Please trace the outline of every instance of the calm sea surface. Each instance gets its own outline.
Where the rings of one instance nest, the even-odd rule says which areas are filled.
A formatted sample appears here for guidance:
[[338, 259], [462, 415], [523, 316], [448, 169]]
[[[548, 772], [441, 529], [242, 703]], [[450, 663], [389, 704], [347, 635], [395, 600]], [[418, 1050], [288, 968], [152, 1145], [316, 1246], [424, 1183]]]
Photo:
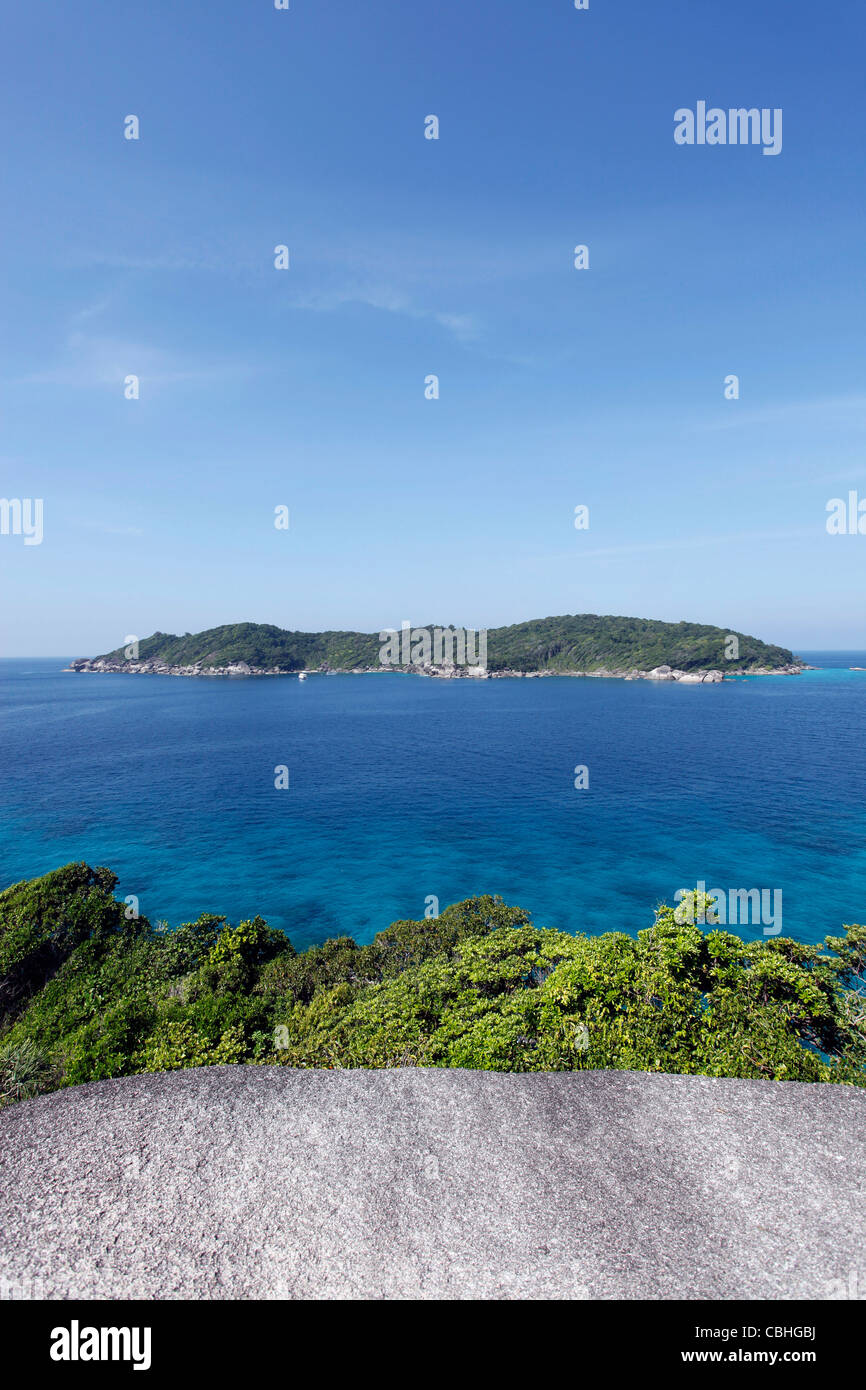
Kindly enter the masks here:
[[[363, 942], [394, 919], [423, 916], [428, 894], [444, 905], [476, 893], [493, 892], [532, 911], [538, 923], [573, 931], [636, 930], [651, 924], [654, 904], [702, 880], [711, 888], [772, 888], [783, 892], [783, 934], [813, 941], [866, 914], [866, 674], [866, 653], [803, 654], [822, 669], [796, 677], [754, 677], [701, 686], [561, 678], [444, 682], [405, 676], [196, 679], [63, 674], [66, 659], [0, 661], [0, 887], [75, 860], [108, 865], [119, 875], [119, 892], [138, 895], [142, 914], [177, 925], [208, 909], [237, 920], [259, 912], [301, 946], [347, 932]], [[574, 789], [574, 768], [589, 767], [589, 790]], [[274, 788], [276, 766], [289, 767], [290, 789]], [[762, 935], [760, 926], [740, 928], [749, 939]]]

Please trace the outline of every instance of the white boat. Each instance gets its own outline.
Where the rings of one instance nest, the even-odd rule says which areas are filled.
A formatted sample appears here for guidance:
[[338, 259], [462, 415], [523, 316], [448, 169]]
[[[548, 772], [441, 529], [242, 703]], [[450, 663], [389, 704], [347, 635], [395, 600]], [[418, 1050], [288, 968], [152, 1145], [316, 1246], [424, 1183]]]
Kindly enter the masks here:
[[302, 681], [307, 679], [307, 673], [304, 671], [299, 671], [298, 679]]

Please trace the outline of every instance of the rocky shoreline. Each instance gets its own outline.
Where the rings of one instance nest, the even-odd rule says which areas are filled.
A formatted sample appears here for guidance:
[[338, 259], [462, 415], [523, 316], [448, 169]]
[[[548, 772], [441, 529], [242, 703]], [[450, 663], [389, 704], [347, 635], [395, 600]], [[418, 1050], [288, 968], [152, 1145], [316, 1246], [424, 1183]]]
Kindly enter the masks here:
[[118, 661], [105, 658], [83, 658], [73, 661], [66, 670], [76, 673], [96, 673], [190, 677], [282, 676], [354, 674], [415, 674], [437, 679], [474, 679], [566, 677], [658, 681], [692, 684], [720, 682], [733, 675], [763, 675], [796, 674], [815, 668], [797, 664], [777, 668], [759, 667], [727, 673], [718, 669], [703, 671], [684, 671], [661, 665], [647, 671], [635, 669], [609, 669], [564, 671], [542, 670], [529, 672], [507, 669], [491, 671], [479, 666], [395, 666], [383, 665], [353, 668], [322, 667], [288, 671], [278, 667], [259, 668], [242, 661], [218, 667], [201, 664], [174, 666], [158, 661]]

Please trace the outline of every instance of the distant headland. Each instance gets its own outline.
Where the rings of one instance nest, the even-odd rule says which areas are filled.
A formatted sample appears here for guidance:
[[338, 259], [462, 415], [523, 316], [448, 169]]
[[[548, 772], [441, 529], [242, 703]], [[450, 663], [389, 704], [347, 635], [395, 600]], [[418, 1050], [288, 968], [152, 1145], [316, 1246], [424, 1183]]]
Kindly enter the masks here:
[[413, 627], [370, 634], [347, 631], [305, 632], [286, 630], [270, 624], [240, 623], [180, 636], [158, 632], [145, 639], [128, 638], [125, 646], [99, 656], [74, 660], [68, 669], [80, 673], [155, 674], [181, 676], [274, 676], [279, 675], [404, 672], [442, 678], [540, 677], [554, 675], [710, 683], [738, 674], [798, 674], [807, 667], [791, 651], [730, 629], [692, 623], [586, 614], [543, 618], [477, 632], [457, 628]]

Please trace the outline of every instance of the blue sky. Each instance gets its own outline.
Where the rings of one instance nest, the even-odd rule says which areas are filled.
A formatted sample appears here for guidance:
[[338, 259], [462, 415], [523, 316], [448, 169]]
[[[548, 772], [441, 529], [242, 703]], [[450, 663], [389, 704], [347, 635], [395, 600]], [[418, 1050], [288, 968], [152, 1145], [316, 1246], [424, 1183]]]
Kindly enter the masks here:
[[[110, 649], [125, 637], [252, 619], [300, 629], [376, 629], [406, 620], [488, 626], [549, 614], [589, 611], [719, 623], [797, 648], [866, 647], [865, 536], [826, 534], [827, 500], [866, 489], [863, 232], [863, 9], [852, 3], [635, 3], [505, 0], [293, 0], [287, 13], [264, 0], [71, 6], [50, 0], [32, 8], [4, 5], [2, 339], [0, 362], [0, 495], [45, 499], [43, 544], [0, 535], [3, 655], [84, 654]], [[674, 110], [697, 104], [783, 108], [783, 152], [766, 158], [758, 147], [677, 147]], [[590, 270], [573, 269], [575, 244], [590, 246]], [[291, 270], [274, 270], [275, 245], [290, 246]], [[574, 531], [575, 505], [590, 506], [590, 530]], [[290, 507], [290, 531], [273, 528], [275, 505]], [[126, 115], [139, 115], [140, 140], [122, 138]], [[740, 400], [724, 400], [724, 378], [739, 375]], [[424, 139], [426, 115], [439, 115], [440, 140]], [[140, 376], [140, 399], [124, 399], [126, 375]], [[424, 399], [427, 374], [439, 375], [440, 399]]]

